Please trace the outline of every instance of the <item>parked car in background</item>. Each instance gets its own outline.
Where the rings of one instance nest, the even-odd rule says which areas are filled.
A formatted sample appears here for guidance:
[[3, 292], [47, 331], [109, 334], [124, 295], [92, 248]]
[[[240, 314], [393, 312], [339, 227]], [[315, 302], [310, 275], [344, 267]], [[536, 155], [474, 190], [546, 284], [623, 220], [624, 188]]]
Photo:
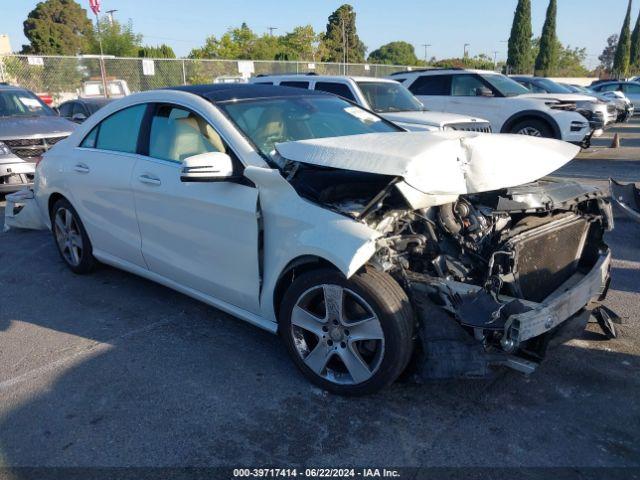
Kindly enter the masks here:
[[61, 118], [36, 95], [28, 90], [8, 85], [0, 85], [0, 192], [16, 191], [32, 184], [36, 164], [44, 153], [54, 145], [67, 137], [75, 128], [75, 124]]
[[531, 91], [528, 97], [555, 100], [574, 106], [576, 111], [589, 120], [591, 127], [596, 130], [602, 129], [608, 125], [617, 122], [617, 108], [613, 101], [606, 101], [600, 100], [592, 94], [575, 93], [550, 79], [542, 77], [522, 76], [512, 76], [510, 77]]
[[488, 119], [494, 133], [513, 133], [534, 136], [561, 139], [585, 147], [589, 145], [594, 131], [590, 126], [588, 120], [564, 103], [554, 100], [545, 100], [527, 97], [530, 92], [523, 86], [506, 76], [490, 71], [458, 69], [426, 69], [394, 73], [391, 78], [402, 82], [415, 96], [432, 110], [476, 116]]
[[617, 117], [616, 121], [620, 123], [628, 121], [635, 114], [635, 109], [633, 103], [621, 91], [601, 92], [596, 92], [586, 87], [573, 84], [559, 83], [563, 86], [567, 88], [572, 92], [595, 96], [604, 101], [611, 101], [615, 104], [617, 112]]
[[[84, 98], [106, 97], [102, 80], [91, 80], [83, 83], [82, 88], [79, 92], [79, 97]], [[117, 79], [108, 79], [106, 83], [107, 84], [108, 96], [110, 98], [121, 98], [130, 94], [130, 90], [126, 81]]]
[[592, 90], [599, 93], [614, 92], [618, 91], [623, 93], [633, 104], [636, 111], [639, 111], [640, 107], [640, 83], [635, 82], [613, 81], [609, 81], [596, 84], [591, 87]]
[[370, 394], [394, 382], [412, 361], [425, 378], [484, 377], [503, 366], [531, 374], [543, 357], [552, 338], [556, 343], [580, 334], [607, 292], [611, 254], [602, 237], [612, 226], [611, 207], [601, 189], [563, 181], [540, 179], [570, 161], [580, 149], [556, 140], [457, 131], [425, 133], [408, 132], [381, 117], [339, 97], [309, 90], [259, 85], [218, 85], [180, 87], [136, 94], [106, 106], [78, 128], [69, 140], [47, 154], [38, 166], [34, 196], [23, 195], [21, 212], [7, 217], [9, 227], [25, 216], [32, 219], [31, 228], [50, 228], [62, 259], [74, 273], [87, 274], [99, 260], [187, 294], [281, 336], [294, 362], [312, 382], [335, 393], [353, 395]]
[[307, 75], [266, 75], [253, 78], [250, 83], [285, 86], [322, 91], [340, 96], [378, 114], [384, 118], [410, 131], [433, 131], [452, 130], [475, 131], [487, 133], [491, 133], [491, 126], [489, 122], [481, 118], [448, 113], [430, 111], [410, 92], [397, 81], [367, 77], [339, 76], [320, 76], [313, 74]]
[[93, 114], [113, 100], [110, 99], [98, 97], [96, 98], [79, 98], [75, 100], [70, 100], [63, 103], [57, 108], [60, 116], [76, 123], [82, 123]]
[[220, 83], [227, 84], [232, 83], [230, 84], [237, 83], [248, 83], [248, 80], [244, 77], [240, 76], [236, 76], [224, 75], [223, 76], [219, 76], [215, 78], [213, 83], [216, 84]]

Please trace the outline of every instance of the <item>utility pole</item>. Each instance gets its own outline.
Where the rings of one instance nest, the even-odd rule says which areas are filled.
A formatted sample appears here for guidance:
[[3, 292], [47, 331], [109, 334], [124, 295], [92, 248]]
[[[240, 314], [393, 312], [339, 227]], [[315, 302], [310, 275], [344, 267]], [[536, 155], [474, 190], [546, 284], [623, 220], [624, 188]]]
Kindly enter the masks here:
[[422, 45], [424, 48], [424, 54], [425, 66], [428, 62], [428, 48], [432, 46], [431, 44], [422, 44]]
[[114, 22], [114, 18], [113, 14], [119, 10], [114, 9], [104, 12], [108, 15], [109, 21], [111, 26], [113, 26]]
[[270, 31], [269, 32], [270, 36], [273, 36], [273, 32], [278, 29], [278, 27], [270, 26], [266, 28]]
[[470, 44], [469, 43], [465, 43], [464, 46], [464, 58], [467, 58], [469, 54], [468, 49], [469, 46], [470, 48]]
[[346, 42], [346, 31], [345, 26], [344, 17], [341, 13], [341, 19], [343, 46], [343, 72], [346, 76], [347, 49]]
[[494, 51], [493, 54], [494, 52], [494, 70], [498, 69], [497, 68], [497, 59], [498, 51]]

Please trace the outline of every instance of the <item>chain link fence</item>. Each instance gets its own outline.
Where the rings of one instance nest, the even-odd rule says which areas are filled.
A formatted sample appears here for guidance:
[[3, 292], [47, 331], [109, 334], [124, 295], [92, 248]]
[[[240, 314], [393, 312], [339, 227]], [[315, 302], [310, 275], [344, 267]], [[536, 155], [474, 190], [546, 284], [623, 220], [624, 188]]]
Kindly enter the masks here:
[[52, 95], [56, 104], [82, 94], [87, 82], [91, 82], [104, 85], [115, 80], [124, 80], [130, 92], [136, 92], [176, 85], [200, 84], [227, 81], [242, 77], [272, 74], [313, 73], [320, 75], [345, 75], [379, 77], [385, 77], [396, 71], [405, 70], [410, 67], [392, 65], [325, 63], [320, 62], [274, 61], [201, 60], [191, 59], [155, 59], [100, 57], [96, 56], [34, 56], [10, 55], [0, 57], [0, 81], [23, 87], [38, 93], [47, 93]]

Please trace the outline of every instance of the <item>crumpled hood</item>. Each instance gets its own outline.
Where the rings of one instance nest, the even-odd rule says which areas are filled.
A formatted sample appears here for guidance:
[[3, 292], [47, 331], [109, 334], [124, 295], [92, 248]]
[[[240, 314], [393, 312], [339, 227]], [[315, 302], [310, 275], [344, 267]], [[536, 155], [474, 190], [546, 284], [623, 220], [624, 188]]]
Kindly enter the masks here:
[[442, 127], [448, 124], [459, 123], [487, 122], [477, 118], [461, 115], [441, 112], [427, 111], [408, 111], [404, 112], [387, 112], [380, 114], [384, 118], [393, 122], [412, 124], [424, 124], [438, 127]]
[[0, 118], [0, 139], [28, 138], [34, 136], [43, 136], [47, 137], [68, 135], [76, 129], [76, 124], [58, 116], [36, 116], [30, 117], [13, 116], [9, 117], [4, 117]]
[[507, 188], [534, 181], [553, 172], [573, 159], [581, 148], [562, 141], [515, 135], [502, 134], [498, 135], [452, 131], [427, 134], [416, 132], [380, 133], [299, 141], [276, 144], [276, 149], [281, 156], [290, 160], [314, 165], [400, 177], [409, 185], [420, 192], [431, 195], [461, 195]]

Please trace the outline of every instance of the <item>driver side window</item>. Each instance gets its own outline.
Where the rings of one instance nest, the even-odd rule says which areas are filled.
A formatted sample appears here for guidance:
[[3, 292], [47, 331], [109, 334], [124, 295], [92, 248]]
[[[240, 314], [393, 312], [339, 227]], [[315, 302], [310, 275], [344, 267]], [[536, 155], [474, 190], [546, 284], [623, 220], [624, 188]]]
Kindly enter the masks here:
[[207, 121], [200, 116], [188, 110], [174, 105], [162, 104], [156, 106], [151, 122], [149, 144], [149, 156], [155, 158], [179, 163], [191, 156], [209, 152], [218, 152], [227, 153], [227, 148], [220, 136]]
[[478, 96], [482, 90], [487, 88], [485, 84], [480, 79], [473, 75], [454, 75], [452, 81], [452, 96]]

